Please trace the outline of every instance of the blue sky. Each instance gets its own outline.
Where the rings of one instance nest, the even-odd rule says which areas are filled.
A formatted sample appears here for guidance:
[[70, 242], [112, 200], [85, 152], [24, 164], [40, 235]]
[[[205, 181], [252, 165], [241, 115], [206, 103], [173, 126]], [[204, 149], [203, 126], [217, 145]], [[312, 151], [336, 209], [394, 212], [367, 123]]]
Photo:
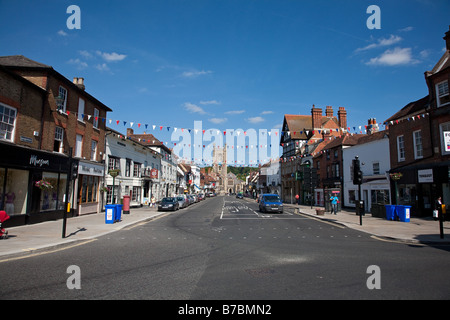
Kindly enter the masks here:
[[[329, 105], [348, 109], [348, 127], [365, 125], [370, 117], [382, 122], [408, 103], [428, 94], [423, 72], [431, 69], [444, 52], [445, 43], [442, 38], [449, 27], [450, 2], [446, 0], [369, 1], [359, 0], [312, 1], [294, 0], [248, 0], [72, 1], [50, 0], [46, 1], [0, 0], [0, 56], [23, 54], [32, 59], [52, 66], [67, 78], [84, 77], [87, 91], [112, 109], [109, 118], [122, 121], [120, 126], [110, 125], [116, 130], [125, 132], [131, 122], [136, 133], [141, 133], [146, 129], [136, 123], [183, 128], [194, 128], [194, 121], [202, 121], [203, 129], [264, 129], [281, 128], [284, 114], [309, 114], [313, 104], [324, 109]], [[68, 30], [66, 22], [71, 15], [65, 12], [72, 3], [81, 9], [81, 29]], [[370, 15], [365, 12], [370, 5], [378, 5], [381, 11], [381, 29], [368, 29], [366, 23]], [[171, 141], [170, 132], [147, 130], [163, 141]]]

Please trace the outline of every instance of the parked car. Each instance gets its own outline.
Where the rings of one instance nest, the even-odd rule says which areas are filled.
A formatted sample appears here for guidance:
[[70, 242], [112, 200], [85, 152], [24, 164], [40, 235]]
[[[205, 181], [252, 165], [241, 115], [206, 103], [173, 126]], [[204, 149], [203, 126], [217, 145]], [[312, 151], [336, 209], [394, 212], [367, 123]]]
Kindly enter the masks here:
[[238, 193], [236, 196], [236, 198], [243, 199], [243, 194], [242, 193]]
[[179, 204], [176, 197], [164, 197], [158, 206], [158, 211], [165, 211], [169, 210], [171, 211], [175, 211], [179, 209]]
[[178, 194], [177, 199], [179, 206], [180, 210], [182, 208], [188, 207], [189, 205], [189, 203], [186, 196], [184, 195], [179, 195]]
[[199, 200], [204, 200], [205, 198], [205, 194], [198, 194], [199, 198]]
[[187, 196], [189, 200], [189, 205], [193, 205], [191, 204], [195, 203], [195, 200], [192, 195], [187, 195]]
[[279, 196], [280, 195], [272, 194], [262, 194], [259, 199], [259, 208], [260, 212], [276, 212], [283, 213], [283, 204]]

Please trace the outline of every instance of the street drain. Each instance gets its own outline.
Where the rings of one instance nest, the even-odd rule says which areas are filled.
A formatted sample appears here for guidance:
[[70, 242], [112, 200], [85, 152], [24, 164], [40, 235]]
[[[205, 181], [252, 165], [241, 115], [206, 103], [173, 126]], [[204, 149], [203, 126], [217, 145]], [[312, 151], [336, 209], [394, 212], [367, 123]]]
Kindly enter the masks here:
[[245, 271], [251, 275], [255, 277], [262, 277], [270, 275], [274, 273], [275, 272], [273, 269], [269, 269], [265, 268], [263, 269], [246, 269]]

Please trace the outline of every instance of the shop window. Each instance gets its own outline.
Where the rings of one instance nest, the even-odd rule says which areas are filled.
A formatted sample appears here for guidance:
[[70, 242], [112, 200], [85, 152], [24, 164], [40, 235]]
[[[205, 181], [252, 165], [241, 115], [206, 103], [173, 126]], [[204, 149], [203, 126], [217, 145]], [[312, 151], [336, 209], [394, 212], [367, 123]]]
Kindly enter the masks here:
[[43, 172], [42, 179], [50, 183], [51, 187], [52, 188], [42, 189], [40, 193], [40, 210], [44, 211], [63, 210], [65, 202], [64, 201], [65, 190], [67, 181], [67, 174], [62, 174], [47, 172]]
[[[2, 206], [8, 215], [26, 214], [26, 208], [28, 192], [29, 171], [25, 170], [9, 169], [8, 170], [2, 169], [0, 172], [0, 179], [7, 183], [4, 192], [3, 202]], [[0, 187], [3, 188], [3, 184]]]
[[389, 190], [371, 190], [371, 203], [374, 204], [382, 204], [380, 205], [388, 204], [390, 203]]
[[99, 177], [93, 176], [81, 175], [79, 178], [80, 187], [79, 194], [79, 201], [81, 204], [86, 203], [90, 203], [97, 202], [97, 197], [99, 182]]

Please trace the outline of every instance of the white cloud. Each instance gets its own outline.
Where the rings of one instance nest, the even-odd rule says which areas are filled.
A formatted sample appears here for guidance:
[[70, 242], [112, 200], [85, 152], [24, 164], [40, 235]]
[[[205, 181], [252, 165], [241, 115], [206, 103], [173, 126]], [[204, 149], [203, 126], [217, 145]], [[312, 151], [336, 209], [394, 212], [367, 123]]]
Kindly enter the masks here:
[[203, 71], [189, 71], [183, 72], [181, 76], [187, 78], [195, 78], [199, 76], [204, 75], [210, 74], [213, 72], [211, 71], [207, 71], [201, 70]]
[[61, 30], [60, 29], [57, 33], [58, 35], [63, 36], [68, 36], [68, 35], [65, 31]]
[[415, 28], [411, 26], [409, 26], [398, 30], [400, 32], [408, 32], [413, 30]]
[[263, 115], [272, 114], [275, 112], [271, 111], [264, 111], [260, 114]]
[[257, 117], [253, 117], [246, 119], [251, 123], [258, 123], [266, 121], [264, 120], [265, 119], [259, 116], [255, 116]]
[[79, 70], [84, 69], [88, 67], [88, 64], [86, 62], [82, 61], [81, 60], [77, 58], [78, 59], [71, 59], [67, 62], [70, 64], [76, 65]]
[[100, 71], [110, 71], [110, 70], [106, 63], [102, 63], [104, 64], [99, 64], [94, 67]]
[[378, 39], [376, 43], [373, 43], [365, 47], [356, 49], [355, 52], [359, 52], [373, 49], [375, 48], [389, 46], [397, 43], [403, 40], [402, 39], [402, 38], [398, 36], [391, 35], [389, 38], [382, 38]]
[[232, 111], [228, 111], [224, 113], [226, 114], [235, 115], [244, 113], [246, 111], [244, 110], [236, 110]]
[[369, 65], [383, 65], [387, 66], [406, 65], [420, 62], [412, 58], [411, 48], [401, 48], [397, 47], [392, 50], [387, 50], [382, 54], [378, 57], [370, 59], [371, 60], [365, 64]]
[[124, 60], [127, 56], [123, 54], [119, 54], [115, 52], [109, 53], [98, 51], [96, 51], [97, 55], [101, 56], [102, 58], [108, 62], [113, 62], [120, 61]]
[[213, 118], [209, 119], [209, 121], [215, 123], [215, 124], [219, 124], [227, 121], [227, 118]]
[[196, 105], [189, 102], [185, 102], [187, 103], [184, 103], [184, 108], [188, 111], [192, 113], [206, 114], [206, 112], [200, 107]]
[[210, 100], [208, 101], [200, 101], [200, 104], [205, 105], [218, 105], [221, 103], [215, 100]]
[[93, 58], [93, 55], [89, 52], [85, 50], [80, 50], [78, 51], [80, 55], [87, 59], [89, 59]]

